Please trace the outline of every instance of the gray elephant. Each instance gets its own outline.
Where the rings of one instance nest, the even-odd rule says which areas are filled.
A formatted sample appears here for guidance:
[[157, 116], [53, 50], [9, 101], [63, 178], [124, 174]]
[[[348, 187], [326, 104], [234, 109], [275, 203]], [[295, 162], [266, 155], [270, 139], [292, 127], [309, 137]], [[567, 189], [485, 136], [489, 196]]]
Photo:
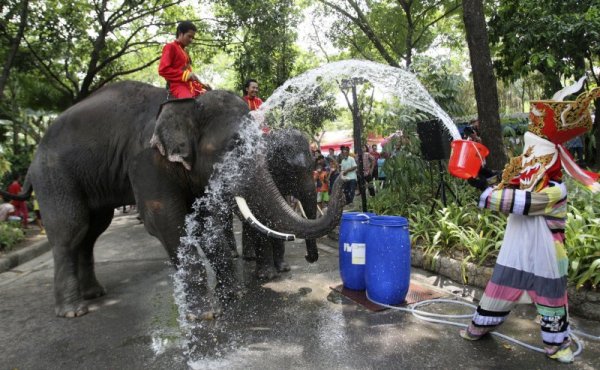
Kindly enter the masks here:
[[[27, 199], [34, 188], [44, 218], [48, 239], [53, 248], [55, 311], [61, 317], [81, 316], [89, 312], [85, 300], [105, 295], [105, 291], [95, 277], [93, 251], [96, 239], [109, 227], [115, 207], [136, 203], [147, 232], [159, 239], [175, 264], [179, 263], [178, 252], [186, 215], [190, 213], [195, 198], [203, 196], [216, 166], [227, 153], [240, 147], [245, 140], [240, 135], [244, 119], [248, 117], [248, 106], [236, 95], [223, 91], [211, 91], [195, 99], [176, 100], [162, 104], [165, 98], [164, 89], [137, 82], [121, 82], [106, 87], [62, 113], [48, 129], [40, 144], [29, 168], [22, 194], [10, 199]], [[320, 220], [306, 220], [297, 216], [278, 191], [262, 157], [258, 156], [241, 167], [245, 181], [231, 188], [223, 207], [227, 209], [235, 196], [245, 218], [257, 227], [272, 235], [280, 235], [270, 229], [278, 229], [302, 238], [314, 238], [324, 235], [338, 223], [343, 205], [341, 183], [337, 185], [330, 212]], [[222, 299], [230, 296], [236, 283], [226, 241], [220, 246], [204, 251], [217, 275], [216, 296]]]
[[[266, 136], [266, 152], [268, 167], [276, 185], [283, 196], [293, 196], [300, 201], [303, 206], [307, 218], [312, 219], [316, 218], [317, 211], [316, 202], [316, 189], [313, 177], [314, 163], [310, 151], [309, 143], [305, 136], [300, 131], [293, 129], [274, 130]], [[272, 278], [279, 272], [289, 271], [290, 267], [284, 260], [284, 241], [276, 238], [270, 238], [264, 234], [244, 223], [242, 236], [243, 256], [247, 259], [255, 256], [256, 262], [256, 273], [259, 278]], [[310, 262], [315, 262], [319, 256], [315, 239], [306, 239], [306, 245], [307, 252], [306, 259]]]

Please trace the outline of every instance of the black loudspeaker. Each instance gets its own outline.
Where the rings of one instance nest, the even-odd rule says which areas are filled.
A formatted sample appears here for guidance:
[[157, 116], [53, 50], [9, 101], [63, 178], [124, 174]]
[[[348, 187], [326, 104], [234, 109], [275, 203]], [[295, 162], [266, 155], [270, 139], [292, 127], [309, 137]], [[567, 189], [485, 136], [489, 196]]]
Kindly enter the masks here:
[[417, 122], [417, 131], [420, 141], [421, 152], [424, 159], [429, 161], [436, 160], [442, 160], [449, 159], [450, 155], [450, 143], [453, 139], [448, 132], [444, 129], [443, 124], [439, 119]]

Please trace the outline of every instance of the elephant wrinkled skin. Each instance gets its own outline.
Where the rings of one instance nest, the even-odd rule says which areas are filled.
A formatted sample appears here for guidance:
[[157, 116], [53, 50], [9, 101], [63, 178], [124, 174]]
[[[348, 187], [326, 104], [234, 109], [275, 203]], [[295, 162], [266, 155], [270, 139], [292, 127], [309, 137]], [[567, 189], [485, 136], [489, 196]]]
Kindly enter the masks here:
[[[314, 163], [310, 151], [309, 141], [300, 131], [293, 129], [283, 129], [281, 130], [272, 130], [266, 137], [266, 157], [269, 170], [277, 187], [283, 196], [294, 196], [303, 206], [306, 216], [310, 219], [315, 219], [317, 215], [316, 193], [315, 182], [313, 178]], [[273, 278], [279, 272], [289, 271], [290, 267], [284, 260], [284, 240], [270, 238], [244, 223], [242, 240], [243, 246], [243, 254], [245, 258], [255, 253], [256, 257], [256, 275], [260, 278]], [[315, 262], [318, 258], [317, 244], [315, 239], [306, 239], [306, 246], [307, 251], [306, 258], [310, 263]]]
[[[40, 143], [25, 180], [23, 193], [18, 196], [6, 196], [10, 199], [27, 199], [34, 188], [43, 215], [49, 241], [52, 246], [55, 272], [54, 277], [55, 311], [59, 317], [83, 316], [88, 310], [85, 300], [107, 294], [95, 276], [93, 250], [96, 239], [109, 227], [115, 207], [136, 203], [148, 232], [159, 239], [175, 264], [179, 263], [177, 254], [186, 214], [190, 213], [194, 199], [203, 196], [215, 164], [222, 160], [225, 153], [239, 145], [242, 120], [249, 115], [247, 105], [236, 95], [223, 91], [211, 91], [197, 98], [162, 104], [166, 95], [164, 89], [141, 83], [128, 81], [107, 86], [62, 113], [49, 128]], [[300, 219], [289, 207], [278, 191], [266, 167], [264, 159], [258, 158], [243, 169], [245, 180], [228, 199], [238, 195], [246, 198], [252, 212], [266, 223], [302, 238], [313, 238], [323, 235], [339, 221], [342, 206], [341, 183], [337, 184], [339, 199], [328, 216], [317, 221]], [[227, 288], [235, 284], [227, 244], [204, 251], [224, 288], [221, 298], [227, 295]], [[252, 184], [260, 184], [259, 190]]]

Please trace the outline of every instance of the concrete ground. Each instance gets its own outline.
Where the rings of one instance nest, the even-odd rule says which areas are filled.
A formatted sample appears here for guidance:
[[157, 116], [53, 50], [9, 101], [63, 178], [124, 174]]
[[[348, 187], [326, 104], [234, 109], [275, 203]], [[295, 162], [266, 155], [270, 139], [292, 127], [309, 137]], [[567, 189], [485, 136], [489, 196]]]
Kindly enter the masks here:
[[[91, 302], [91, 313], [75, 320], [54, 317], [52, 288], [53, 268], [51, 253], [47, 253], [0, 275], [0, 369], [285, 369], [289, 368], [316, 369], [458, 369], [556, 369], [561, 368], [600, 369], [600, 343], [585, 341], [586, 349], [573, 365], [562, 365], [548, 360], [544, 356], [495, 338], [487, 338], [477, 342], [464, 341], [458, 335], [455, 327], [422, 322], [409, 314], [390, 310], [372, 312], [348, 300], [329, 288], [340, 283], [336, 245], [323, 238], [319, 246], [321, 255], [317, 263], [311, 265], [304, 261], [304, 245], [301, 241], [288, 243], [285, 255], [293, 270], [270, 282], [255, 281], [252, 274], [255, 263], [236, 261], [239, 275], [248, 290], [246, 296], [226, 308], [224, 316], [210, 323], [195, 344], [203, 352], [212, 354], [199, 358], [191, 358], [178, 319], [178, 313], [173, 296], [172, 267], [168, 264], [166, 254], [156, 239], [148, 235], [133, 215], [115, 217], [112, 225], [96, 244], [96, 274], [109, 293]], [[531, 306], [521, 306], [500, 331], [532, 344], [539, 345], [539, 332], [534, 321], [535, 313]], [[414, 269], [411, 280], [461, 299], [471, 300], [481, 294], [478, 290], [455, 284], [447, 279]], [[579, 328], [600, 336], [600, 323], [573, 318], [572, 322]], [[441, 304], [431, 309], [442, 312], [470, 312]], [[240, 237], [239, 224], [236, 224], [236, 237]]]

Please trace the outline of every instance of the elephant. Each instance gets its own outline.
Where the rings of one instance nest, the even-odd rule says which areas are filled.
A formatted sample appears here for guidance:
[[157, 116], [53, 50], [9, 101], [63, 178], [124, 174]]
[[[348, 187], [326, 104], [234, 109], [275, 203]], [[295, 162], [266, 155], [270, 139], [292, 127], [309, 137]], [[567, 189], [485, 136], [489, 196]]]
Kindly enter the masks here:
[[[311, 155], [309, 143], [305, 136], [300, 131], [293, 129], [272, 130], [266, 137], [266, 156], [269, 170], [277, 187], [284, 196], [293, 196], [301, 202], [307, 218], [316, 219], [317, 211], [315, 182], [313, 178], [314, 162]], [[277, 272], [289, 271], [290, 267], [284, 260], [284, 241], [280, 239], [270, 238], [264, 234], [244, 223], [242, 236], [243, 256], [246, 258], [254, 253], [256, 260], [256, 275], [260, 278], [273, 278]], [[316, 240], [307, 238], [306, 243], [307, 254], [306, 259], [311, 262], [317, 261], [318, 255]]]
[[[195, 199], [207, 195], [207, 187], [225, 157], [246, 143], [242, 134], [250, 119], [248, 107], [240, 97], [228, 91], [212, 90], [196, 98], [165, 101], [165, 89], [139, 82], [124, 81], [105, 86], [59, 115], [46, 132], [39, 145], [27, 173], [22, 193], [8, 198], [25, 200], [35, 191], [53, 252], [55, 312], [58, 317], [77, 317], [88, 313], [87, 300], [107, 294], [95, 275], [93, 250], [96, 239], [110, 226], [115, 207], [136, 203], [145, 229], [162, 243], [175, 267], [182, 265], [177, 251], [185, 231], [185, 217], [192, 211]], [[334, 200], [326, 216], [317, 220], [302, 219], [289, 206], [279, 192], [267, 168], [264, 156], [258, 155], [251, 160], [240, 160], [241, 181], [228, 188], [223, 206], [230, 214], [236, 201], [245, 219], [264, 232], [282, 237], [316, 238], [325, 234], [339, 222], [343, 206], [341, 184], [337, 184]], [[216, 274], [215, 300], [220, 301], [233, 297], [238, 283], [234, 276], [228, 247], [226, 242], [203, 251]], [[201, 235], [207, 231], [201, 226], [197, 232]], [[201, 213], [211, 213], [212, 209], [200, 209]], [[205, 287], [197, 287], [200, 293], [205, 293]]]

